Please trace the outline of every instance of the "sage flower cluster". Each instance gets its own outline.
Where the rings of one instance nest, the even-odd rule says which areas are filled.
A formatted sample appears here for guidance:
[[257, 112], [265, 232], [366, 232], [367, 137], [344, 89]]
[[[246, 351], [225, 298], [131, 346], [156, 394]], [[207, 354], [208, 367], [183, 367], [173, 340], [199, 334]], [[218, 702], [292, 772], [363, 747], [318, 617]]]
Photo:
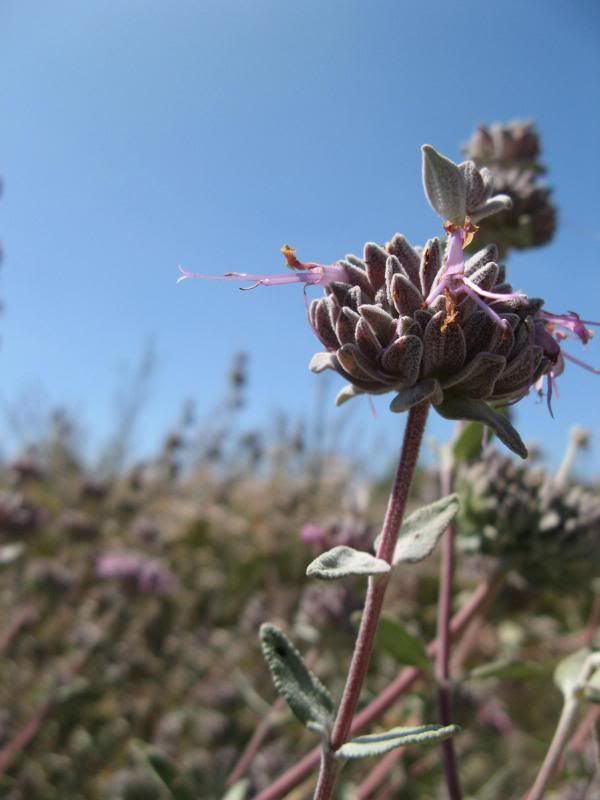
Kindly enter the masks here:
[[529, 468], [493, 451], [462, 470], [458, 483], [462, 510], [459, 545], [465, 553], [495, 557], [508, 569], [515, 569], [532, 584], [541, 588], [587, 588], [600, 567], [600, 496], [585, 485], [560, 481], [540, 468]]
[[552, 199], [552, 190], [539, 179], [546, 170], [539, 160], [541, 146], [539, 135], [533, 123], [516, 121], [505, 125], [497, 124], [479, 127], [464, 147], [465, 155], [479, 167], [489, 171], [497, 191], [507, 194], [512, 199], [512, 207], [482, 222], [479, 235], [480, 241], [494, 241], [503, 255], [511, 248], [522, 249], [544, 245], [551, 241], [555, 234], [557, 223], [557, 211]]

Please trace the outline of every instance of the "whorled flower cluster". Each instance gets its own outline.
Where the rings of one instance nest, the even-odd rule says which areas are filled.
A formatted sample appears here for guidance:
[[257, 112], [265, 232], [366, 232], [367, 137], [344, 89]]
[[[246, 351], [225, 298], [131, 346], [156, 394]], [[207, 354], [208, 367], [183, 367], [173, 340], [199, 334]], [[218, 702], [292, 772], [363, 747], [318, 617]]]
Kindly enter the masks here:
[[538, 161], [541, 150], [540, 138], [532, 122], [513, 122], [506, 125], [481, 126], [475, 132], [464, 148], [465, 155], [481, 168], [488, 170], [493, 179], [496, 190], [510, 196], [513, 206], [482, 222], [479, 238], [484, 242], [494, 241], [504, 255], [510, 248], [521, 249], [540, 246], [552, 240], [557, 226], [557, 211], [552, 199], [552, 190], [538, 179], [546, 170]]
[[507, 568], [516, 570], [533, 584], [549, 588], [588, 587], [590, 580], [597, 576], [600, 565], [600, 495], [581, 484], [561, 482], [540, 468], [528, 468], [494, 452], [462, 469], [457, 486], [461, 496], [462, 518], [460, 527], [459, 546], [467, 553], [496, 557]]
[[[458, 166], [430, 146], [423, 145], [423, 181], [426, 198], [443, 223], [448, 236], [444, 247], [438, 238], [430, 239], [422, 249], [414, 247], [399, 233], [385, 246], [367, 242], [362, 259], [352, 255], [330, 265], [299, 261], [292, 247], [281, 248], [290, 270], [286, 275], [261, 275], [231, 272], [220, 277], [193, 273], [181, 268], [180, 281], [192, 278], [250, 281], [250, 288], [298, 283], [325, 288], [325, 297], [311, 302], [308, 319], [326, 351], [314, 355], [310, 368], [317, 373], [332, 368], [349, 383], [338, 396], [338, 404], [360, 394], [396, 393], [390, 407], [393, 412], [403, 412], [427, 400], [447, 419], [468, 419], [485, 423], [514, 452], [526, 458], [527, 449], [507, 419], [488, 404], [505, 405], [519, 401], [534, 385], [541, 393], [546, 382], [549, 407], [555, 380], [563, 372], [565, 358], [595, 372], [600, 372], [562, 351], [562, 341], [574, 335], [585, 345], [593, 333], [585, 326], [600, 324], [583, 320], [576, 313], [556, 314], [542, 310], [545, 301], [511, 290], [495, 244], [486, 245], [465, 262], [465, 252], [487, 219], [511, 208], [513, 200], [506, 194], [495, 194], [493, 171], [468, 160]], [[521, 146], [529, 157], [537, 150], [529, 130]]]

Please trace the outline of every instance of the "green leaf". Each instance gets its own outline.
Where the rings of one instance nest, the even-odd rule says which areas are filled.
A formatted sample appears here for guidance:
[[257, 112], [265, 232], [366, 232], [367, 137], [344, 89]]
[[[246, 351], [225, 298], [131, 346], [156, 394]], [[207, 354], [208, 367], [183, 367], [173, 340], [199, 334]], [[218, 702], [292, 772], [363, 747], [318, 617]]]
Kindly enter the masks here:
[[343, 745], [336, 753], [336, 757], [350, 759], [379, 756], [399, 747], [414, 744], [424, 744], [437, 743], [449, 738], [461, 729], [455, 725], [444, 726], [436, 725], [424, 725], [415, 727], [397, 727], [383, 733], [367, 735], [355, 738]]
[[337, 546], [317, 557], [308, 567], [306, 573], [310, 577], [315, 577], [327, 580], [342, 578], [349, 576], [359, 576], [380, 575], [389, 572], [391, 567], [387, 562], [363, 551], [359, 551], [347, 546]]
[[578, 684], [578, 680], [584, 664], [592, 651], [588, 648], [582, 648], [559, 662], [554, 673], [554, 681], [556, 685], [567, 699], [573, 696]]
[[130, 747], [132, 754], [139, 763], [146, 768], [153, 777], [169, 794], [174, 800], [195, 800], [195, 795], [190, 786], [186, 784], [176, 765], [166, 753], [157, 747], [140, 742], [134, 741]]
[[[392, 560], [394, 566], [400, 563], [415, 563], [423, 560], [431, 554], [440, 538], [460, 509], [460, 502], [457, 494], [452, 494], [419, 509], [409, 516], [402, 525]], [[381, 537], [380, 533], [375, 542], [375, 547], [378, 548]]]
[[423, 161], [423, 183], [426, 196], [431, 206], [442, 219], [461, 226], [464, 224], [466, 215], [466, 183], [463, 175], [456, 164], [440, 154], [430, 145], [422, 145]]
[[426, 649], [422, 641], [408, 631], [395, 620], [388, 616], [383, 616], [379, 622], [376, 637], [376, 644], [396, 659], [399, 664], [415, 666], [425, 670], [429, 669], [431, 665]]
[[298, 651], [282, 631], [272, 624], [266, 623], [260, 627], [260, 637], [263, 654], [270, 668], [275, 687], [280, 696], [284, 697], [294, 714], [304, 725], [313, 729], [326, 730], [330, 725], [334, 708], [332, 699], [329, 693], [316, 676], [307, 668]]
[[457, 438], [454, 442], [452, 448], [455, 461], [460, 462], [473, 460], [479, 455], [482, 447], [484, 429], [482, 424], [477, 422], [467, 422]]
[[511, 680], [525, 680], [538, 677], [544, 673], [544, 669], [539, 665], [533, 662], [519, 661], [504, 659], [482, 665], [470, 671], [463, 679], [463, 681], [478, 679], [486, 679], [491, 678]]
[[437, 412], [446, 419], [455, 420], [469, 420], [482, 423], [491, 428], [501, 441], [514, 453], [525, 459], [528, 455], [527, 449], [517, 431], [505, 417], [495, 411], [483, 401], [457, 396], [447, 396], [441, 404], [433, 406]]

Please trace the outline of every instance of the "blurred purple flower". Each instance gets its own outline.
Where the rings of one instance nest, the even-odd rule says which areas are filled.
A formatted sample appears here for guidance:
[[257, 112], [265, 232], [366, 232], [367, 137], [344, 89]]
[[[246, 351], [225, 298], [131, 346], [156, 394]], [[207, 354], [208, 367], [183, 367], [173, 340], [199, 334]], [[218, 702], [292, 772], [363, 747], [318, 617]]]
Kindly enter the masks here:
[[171, 594], [177, 589], [177, 578], [156, 559], [151, 559], [136, 553], [120, 551], [116, 551], [100, 556], [96, 562], [95, 569], [97, 577], [104, 579], [114, 579], [126, 581], [134, 586], [139, 592], [162, 595]]
[[300, 537], [301, 541], [307, 544], [322, 544], [327, 537], [328, 533], [327, 528], [321, 525], [313, 523], [307, 523], [302, 528], [300, 532]]

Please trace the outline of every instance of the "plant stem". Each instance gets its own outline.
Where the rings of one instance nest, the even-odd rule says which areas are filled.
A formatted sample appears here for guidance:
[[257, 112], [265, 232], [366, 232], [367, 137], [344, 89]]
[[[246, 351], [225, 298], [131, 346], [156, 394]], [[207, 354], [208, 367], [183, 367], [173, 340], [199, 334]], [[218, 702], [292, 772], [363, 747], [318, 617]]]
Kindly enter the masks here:
[[314, 796], [314, 800], [324, 800], [332, 796], [333, 791], [339, 770], [340, 764], [336, 761], [334, 753], [328, 745], [324, 745], [321, 750], [321, 763], [318, 781]]
[[[353, 735], [376, 720], [395, 703], [400, 696], [411, 688], [420, 676], [420, 670], [414, 666], [402, 670], [396, 679], [360, 712], [353, 720], [350, 733]], [[317, 746], [254, 798], [254, 800], [279, 800], [301, 783], [319, 763], [321, 749]], [[478, 585], [466, 604], [462, 607], [452, 619], [450, 629], [453, 638], [460, 636], [480, 610], [494, 595], [502, 583], [503, 576], [497, 574], [483, 579]], [[437, 639], [429, 644], [427, 650], [430, 657], [435, 656], [438, 646]]]
[[573, 698], [564, 703], [557, 727], [549, 749], [532, 788], [524, 800], [541, 800], [544, 796], [547, 785], [553, 776], [572, 731], [576, 720], [579, 705], [577, 699]]
[[[452, 608], [452, 588], [454, 571], [455, 525], [451, 524], [445, 534], [442, 545], [442, 555], [440, 571], [440, 583], [438, 600], [437, 637], [439, 644], [436, 655], [435, 671], [438, 682], [437, 700], [439, 721], [442, 726], [451, 725], [451, 689], [449, 681], [450, 646], [451, 642], [450, 623]], [[444, 773], [450, 800], [462, 800], [462, 795], [456, 757], [452, 738], [441, 743]], [[443, 497], [451, 492], [453, 483], [452, 465], [448, 465], [442, 472], [441, 488]]]
[[[331, 747], [334, 751], [340, 748], [349, 738], [352, 723], [372, 654], [374, 640], [389, 579], [388, 574], [382, 578], [370, 577], [365, 605], [343, 694], [331, 737]], [[418, 457], [429, 408], [429, 402], [424, 402], [410, 409], [406, 424], [401, 454], [390, 495], [383, 525], [380, 544], [377, 553], [377, 557], [391, 563]], [[335, 782], [335, 773], [332, 780], [326, 782], [323, 775], [325, 761], [322, 761], [317, 793], [314, 800], [328, 800], [331, 796]]]

